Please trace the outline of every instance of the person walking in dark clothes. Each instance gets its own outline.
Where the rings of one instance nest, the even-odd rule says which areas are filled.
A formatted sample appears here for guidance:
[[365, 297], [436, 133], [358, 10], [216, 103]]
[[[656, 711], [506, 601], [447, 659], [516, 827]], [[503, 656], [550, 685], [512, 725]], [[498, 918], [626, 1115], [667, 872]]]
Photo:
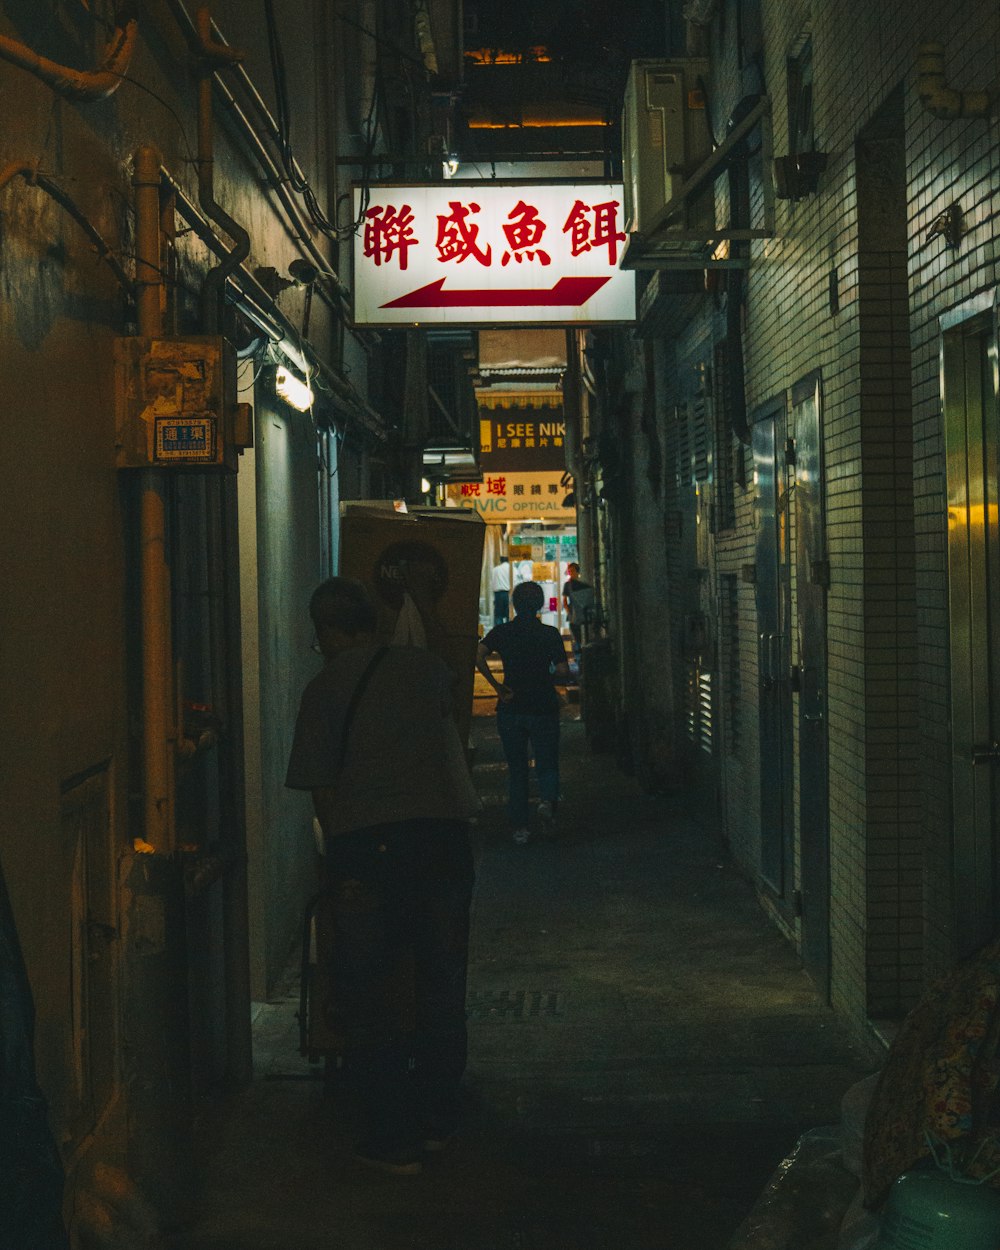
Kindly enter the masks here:
[[[564, 645], [558, 630], [536, 619], [545, 599], [543, 588], [536, 582], [524, 582], [513, 588], [512, 601], [516, 615], [512, 622], [492, 628], [478, 647], [477, 669], [498, 693], [497, 726], [508, 768], [509, 803], [508, 810], [515, 844], [524, 845], [530, 840], [529, 745], [533, 752], [540, 799], [537, 812], [542, 833], [552, 836], [559, 797], [559, 701], [554, 681], [570, 674]], [[499, 654], [503, 663], [503, 682], [498, 682], [489, 669], [488, 658], [493, 653]]]
[[580, 578], [580, 565], [571, 561], [567, 566], [567, 579], [562, 588], [563, 606], [567, 613], [573, 644], [574, 655], [578, 657], [581, 646], [583, 627], [591, 622], [594, 603], [594, 591], [591, 585]]
[[[479, 808], [452, 713], [453, 674], [439, 657], [424, 648], [375, 645], [376, 610], [363, 585], [349, 579], [333, 577], [315, 589], [309, 608], [325, 665], [303, 692], [286, 778], [289, 788], [310, 790], [325, 842], [324, 873], [334, 916], [330, 998], [345, 1027], [345, 1068], [360, 1105], [365, 1135], [354, 1152], [359, 1161], [397, 1175], [420, 1172], [424, 1151], [441, 1148], [458, 1126], [459, 1088], [467, 1058], [465, 1005], [470, 902], [474, 876], [467, 821]], [[404, 1010], [398, 988], [399, 968], [412, 966], [413, 1011]]]

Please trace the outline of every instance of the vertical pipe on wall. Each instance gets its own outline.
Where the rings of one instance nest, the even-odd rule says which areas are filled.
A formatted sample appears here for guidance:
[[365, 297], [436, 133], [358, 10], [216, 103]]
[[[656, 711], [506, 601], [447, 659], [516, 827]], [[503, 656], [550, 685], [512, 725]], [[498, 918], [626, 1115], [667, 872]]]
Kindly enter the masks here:
[[[173, 787], [173, 744], [174, 734], [171, 686], [170, 587], [166, 551], [166, 513], [163, 477], [152, 469], [141, 474], [141, 617], [143, 685], [144, 825], [143, 837], [159, 852], [169, 854], [174, 850]], [[160, 155], [153, 147], [143, 146], [136, 153], [134, 175], [136, 218], [136, 277], [138, 330], [141, 336], [151, 338], [162, 334], [160, 219]]]

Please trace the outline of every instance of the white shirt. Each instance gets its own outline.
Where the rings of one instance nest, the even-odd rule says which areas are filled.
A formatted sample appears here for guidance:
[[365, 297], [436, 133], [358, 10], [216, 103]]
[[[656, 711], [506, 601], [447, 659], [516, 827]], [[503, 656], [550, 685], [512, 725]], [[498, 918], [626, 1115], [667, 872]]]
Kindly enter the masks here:
[[511, 567], [509, 563], [501, 563], [494, 567], [492, 575], [492, 587], [493, 591], [511, 590]]

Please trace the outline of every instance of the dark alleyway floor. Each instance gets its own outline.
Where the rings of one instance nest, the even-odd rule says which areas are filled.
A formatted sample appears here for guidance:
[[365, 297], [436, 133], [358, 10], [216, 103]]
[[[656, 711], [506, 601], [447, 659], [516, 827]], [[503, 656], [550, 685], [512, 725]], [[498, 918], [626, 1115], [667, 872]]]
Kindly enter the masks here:
[[207, 1115], [202, 1140], [206, 1188], [198, 1225], [170, 1240], [171, 1250], [721, 1250], [801, 1130], [838, 1120], [840, 1097], [872, 1065], [819, 1000], [788, 946], [761, 913], [749, 884], [733, 869], [715, 836], [684, 812], [682, 801], [644, 796], [608, 757], [589, 754], [579, 721], [565, 723], [562, 834], [556, 843], [510, 844], [503, 813], [505, 776], [492, 719], [475, 719], [477, 781], [486, 806], [476, 830], [480, 853], [469, 988], [470, 1040], [467, 1122], [459, 1141], [415, 1178], [387, 1178], [351, 1162], [346, 1131], [314, 1070], [297, 1053], [297, 985], [258, 1010], [255, 1026], [257, 1078], [249, 1091]]

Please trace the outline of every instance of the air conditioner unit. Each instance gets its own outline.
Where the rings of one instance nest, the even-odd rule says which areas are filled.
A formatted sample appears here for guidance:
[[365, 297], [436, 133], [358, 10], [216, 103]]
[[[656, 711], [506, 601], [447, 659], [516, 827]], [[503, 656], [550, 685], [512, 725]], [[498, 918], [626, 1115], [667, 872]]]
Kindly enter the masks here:
[[[633, 60], [626, 84], [622, 125], [626, 229], [633, 233], [646, 230], [658, 211], [678, 193], [685, 181], [713, 151], [706, 111], [705, 85], [709, 72], [709, 61], [703, 57], [674, 60]], [[687, 229], [712, 223], [713, 214], [710, 193], [701, 197], [703, 207], [694, 214], [705, 221], [687, 219]], [[681, 219], [674, 221], [674, 228], [685, 228]]]

